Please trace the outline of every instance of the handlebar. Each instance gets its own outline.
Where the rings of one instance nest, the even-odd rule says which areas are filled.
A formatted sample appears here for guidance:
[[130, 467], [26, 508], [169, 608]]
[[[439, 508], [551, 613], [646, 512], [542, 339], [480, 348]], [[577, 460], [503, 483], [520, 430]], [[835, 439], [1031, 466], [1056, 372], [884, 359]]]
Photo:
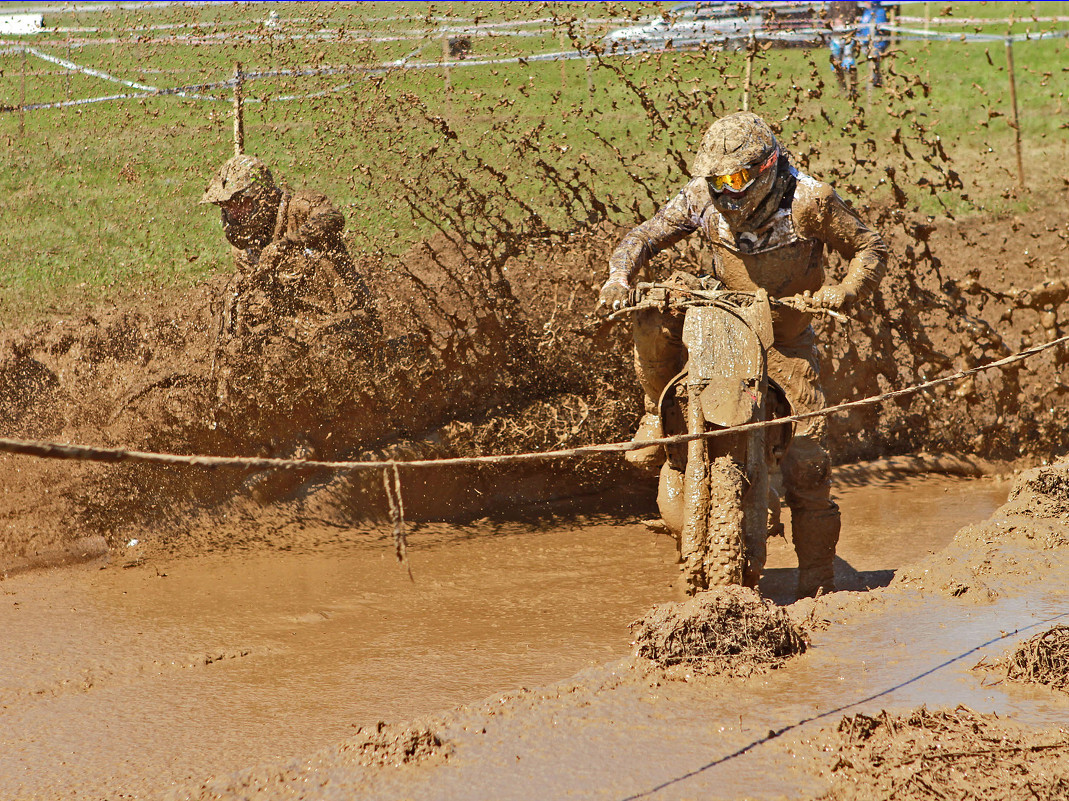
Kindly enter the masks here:
[[849, 322], [848, 316], [836, 310], [814, 304], [812, 298], [800, 295], [795, 295], [776, 299], [769, 299], [772, 306], [778, 305], [794, 309], [801, 312], [817, 315], [824, 315], [841, 322]]
[[[721, 288], [691, 288], [674, 284], [641, 282], [632, 289], [626, 304], [608, 315], [607, 319], [613, 321], [621, 319], [626, 315], [645, 308], [672, 309], [684, 309], [692, 306], [713, 305], [744, 297], [754, 297], [755, 293]], [[781, 298], [768, 298], [770, 305], [790, 308], [803, 313], [827, 316], [841, 322], [848, 322], [849, 318], [840, 312], [813, 304], [812, 298], [802, 295], [794, 295]]]

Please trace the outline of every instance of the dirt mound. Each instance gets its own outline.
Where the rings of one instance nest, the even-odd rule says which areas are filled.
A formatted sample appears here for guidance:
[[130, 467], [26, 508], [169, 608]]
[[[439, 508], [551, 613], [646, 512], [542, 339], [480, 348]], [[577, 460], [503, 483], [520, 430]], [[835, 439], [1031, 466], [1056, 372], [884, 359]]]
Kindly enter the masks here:
[[1025, 473], [1011, 491], [1006, 508], [1007, 512], [1035, 518], [1060, 518], [1069, 513], [1069, 465], [1059, 465], [1036, 468]]
[[989, 520], [960, 529], [946, 548], [898, 571], [890, 586], [910, 588], [987, 604], [1001, 596], [1018, 594], [1026, 587], [1040, 580], [1051, 563], [1062, 558], [1061, 552], [1069, 543], [1069, 520], [1060, 497], [1065, 491], [1069, 463], [1062, 463], [1025, 471], [1015, 481], [1008, 500]]
[[1069, 739], [1064, 730], [1038, 731], [1012, 725], [994, 715], [977, 713], [961, 705], [953, 710], [928, 711], [925, 707], [899, 717], [883, 712], [874, 717], [859, 714], [843, 718], [836, 732], [829, 737], [828, 749], [839, 756], [832, 769], [833, 788], [821, 798], [831, 801], [849, 801], [891, 797], [906, 801], [938, 799], [1068, 799], [1069, 791]]
[[448, 757], [450, 749], [429, 724], [393, 725], [381, 722], [375, 726], [358, 728], [356, 736], [342, 745], [340, 750], [356, 754], [356, 763], [366, 766], [397, 766], [415, 763], [438, 757]]
[[1060, 558], [1058, 552], [1068, 541], [1066, 521], [1038, 520], [1033, 522], [999, 512], [989, 521], [964, 527], [943, 551], [929, 556], [897, 572], [890, 586], [907, 587], [980, 603], [989, 603], [1003, 596], [1018, 594], [1036, 581], [1050, 563]]
[[700, 672], [745, 676], [775, 668], [788, 658], [804, 652], [807, 646], [804, 634], [783, 609], [764, 599], [753, 589], [734, 586], [705, 591], [684, 602], [658, 605], [643, 618], [630, 625], [636, 635], [635, 654], [666, 668], [681, 665]]
[[436, 722], [428, 721], [403, 724], [388, 724], [380, 721], [377, 725], [359, 728], [355, 736], [335, 746], [324, 749], [307, 759], [291, 761], [280, 767], [266, 766], [248, 769], [228, 778], [211, 779], [195, 788], [179, 788], [163, 796], [174, 801], [196, 798], [202, 801], [222, 801], [226, 799], [247, 799], [253, 797], [275, 797], [279, 787], [289, 784], [305, 786], [292, 797], [317, 797], [311, 787], [322, 788], [328, 785], [341, 797], [352, 798], [362, 797], [360, 790], [345, 784], [348, 777], [339, 774], [350, 768], [397, 768], [448, 759], [454, 749], [438, 735]]
[[1059, 690], [1069, 692], [1069, 626], [1058, 625], [1026, 641], [1006, 660], [1005, 667], [1006, 677], [1013, 681], [1046, 685]]

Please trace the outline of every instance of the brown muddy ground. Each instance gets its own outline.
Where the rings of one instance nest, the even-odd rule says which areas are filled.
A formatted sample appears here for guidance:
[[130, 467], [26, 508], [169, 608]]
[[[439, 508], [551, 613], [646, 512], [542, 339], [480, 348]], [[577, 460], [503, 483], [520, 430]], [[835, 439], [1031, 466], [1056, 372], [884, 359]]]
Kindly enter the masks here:
[[713, 799], [1064, 798], [1069, 767], [1069, 695], [1046, 687], [1012, 684], [989, 670], [989, 658], [1014, 651], [1015, 644], [1065, 619], [1069, 570], [1065, 465], [1025, 475], [1016, 485], [1010, 501], [984, 523], [963, 528], [946, 548], [899, 573], [888, 587], [795, 603], [787, 611], [809, 634], [811, 647], [775, 671], [740, 679], [658, 666], [636, 656], [585, 671], [562, 684], [510, 693], [413, 723], [370, 726], [344, 742], [301, 759], [282, 761], [172, 791], [172, 798], [616, 798]]
[[[1006, 503], [985, 522], [963, 528], [945, 548], [898, 572], [888, 586], [794, 603], [785, 609], [808, 636], [809, 648], [770, 672], [717, 672], [716, 665], [663, 667], [635, 655], [585, 669], [562, 683], [513, 690], [470, 705], [408, 721], [392, 720], [362, 727], [351, 736], [302, 758], [281, 758], [232, 774], [148, 790], [148, 797], [217, 799], [470, 798], [860, 799], [907, 798], [1063, 798], [1069, 762], [1069, 695], [1050, 687], [1009, 682], [994, 664], [1033, 636], [1065, 620], [1069, 582], [1067, 465], [1022, 475]], [[922, 500], [915, 487], [906, 495]]]
[[[133, 544], [107, 561], [57, 570], [24, 573], [4, 581], [0, 623], [7, 636], [0, 658], [0, 708], [7, 727], [0, 736], [0, 797], [158, 797], [161, 787], [179, 786], [332, 746], [379, 720], [398, 722], [481, 700], [504, 689], [542, 686], [626, 655], [635, 633], [626, 627], [654, 606], [682, 597], [675, 584], [674, 545], [640, 524], [603, 517], [558, 518], [536, 525], [479, 523], [422, 530], [412, 535], [413, 584], [377, 540], [329, 542], [300, 550], [174, 558]], [[930, 476], [843, 488], [839, 494], [847, 524], [838, 567], [840, 583], [851, 588], [884, 586], [897, 568], [948, 542], [963, 521], [981, 520], [1005, 500], [1007, 482]], [[775, 539], [762, 592], [784, 604], [793, 601], [790, 546]], [[831, 685], [813, 697], [835, 699], [842, 689]], [[906, 500], [916, 509], [908, 522], [897, 511]], [[702, 671], [707, 679], [724, 671], [715, 663]], [[676, 665], [675, 681], [693, 668]]]

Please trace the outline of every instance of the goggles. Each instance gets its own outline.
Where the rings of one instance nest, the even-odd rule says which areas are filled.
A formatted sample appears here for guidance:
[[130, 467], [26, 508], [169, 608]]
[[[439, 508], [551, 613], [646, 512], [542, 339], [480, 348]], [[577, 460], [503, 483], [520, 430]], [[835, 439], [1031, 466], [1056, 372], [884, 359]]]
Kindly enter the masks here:
[[775, 163], [779, 155], [777, 146], [762, 164], [748, 166], [730, 174], [709, 176], [707, 179], [713, 191], [719, 193], [728, 190], [737, 193], [741, 193], [752, 185], [759, 175]]

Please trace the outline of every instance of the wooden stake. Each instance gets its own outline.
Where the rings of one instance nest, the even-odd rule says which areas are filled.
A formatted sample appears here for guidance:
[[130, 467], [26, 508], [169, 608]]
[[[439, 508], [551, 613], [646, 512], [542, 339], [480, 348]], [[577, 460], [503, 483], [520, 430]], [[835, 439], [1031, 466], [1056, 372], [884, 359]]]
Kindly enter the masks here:
[[930, 81], [930, 71], [928, 65], [930, 60], [931, 50], [930, 27], [931, 15], [930, 2], [925, 2], [925, 25], [924, 29], [925, 33], [925, 82]]
[[561, 89], [564, 90], [567, 88], [566, 61], [564, 54], [566, 49], [566, 38], [564, 30], [562, 28], [559, 32], [559, 40], [561, 56], [560, 63]]
[[874, 17], [869, 22], [866, 57], [868, 68], [868, 81], [866, 95], [866, 111], [870, 111], [872, 100], [872, 96], [877, 66], [876, 60], [877, 56], [875, 48], [875, 39], [876, 21]]
[[447, 63], [450, 59], [449, 45], [447, 35], [442, 35], [442, 50], [443, 68], [445, 87], [446, 92], [450, 92], [452, 88], [451, 85], [451, 76], [450, 69]]
[[1013, 125], [1015, 136], [1016, 156], [1019, 188], [1023, 191], [1025, 186], [1024, 179], [1022, 153], [1021, 132], [1015, 81], [1015, 73], [1012, 46], [1013, 42], [1012, 37], [1007, 36], [1006, 43], [1007, 62], [1009, 78], [1010, 95], [1013, 117]]
[[757, 50], [755, 34], [751, 31], [749, 38], [747, 49], [747, 62], [744, 83], [742, 110], [749, 111], [750, 105], [750, 96], [752, 80], [753, 66]]
[[24, 134], [25, 122], [26, 89], [27, 55], [25, 47], [22, 50], [22, 59], [21, 82], [19, 112], [19, 135], [21, 138]]
[[[588, 92], [588, 95], [593, 98], [595, 91], [592, 74], [591, 58], [588, 54], [584, 59]], [[589, 47], [590, 37], [588, 29], [588, 21], [584, 18], [583, 25], [583, 37], [589, 52]]]
[[235, 64], [235, 76], [233, 110], [234, 124], [234, 155], [238, 156], [244, 153], [243, 99], [242, 94], [242, 71], [240, 62]]

